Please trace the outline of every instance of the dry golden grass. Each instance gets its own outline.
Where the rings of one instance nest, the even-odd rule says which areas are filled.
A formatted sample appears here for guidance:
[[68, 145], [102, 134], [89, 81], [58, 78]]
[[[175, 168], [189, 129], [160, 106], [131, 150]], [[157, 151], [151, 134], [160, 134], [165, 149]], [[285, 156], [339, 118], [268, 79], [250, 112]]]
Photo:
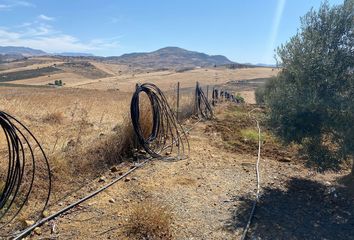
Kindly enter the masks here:
[[173, 239], [171, 225], [173, 219], [171, 211], [168, 207], [164, 206], [158, 202], [145, 200], [144, 202], [138, 203], [133, 206], [127, 221], [127, 225], [124, 226], [126, 234], [132, 239], [141, 240], [141, 239], [152, 240], [168, 240]]
[[51, 124], [60, 124], [64, 121], [64, 117], [65, 118], [63, 113], [58, 111], [50, 113], [49, 113], [45, 115], [44, 115], [42, 119], [44, 123]]
[[[120, 139], [128, 139], [126, 135], [133, 135], [132, 131], [129, 133], [124, 126], [131, 126], [123, 120], [129, 113], [129, 95], [115, 91], [105, 91], [66, 89], [46, 89], [28, 88], [15, 88], [5, 87], [0, 89], [0, 102], [2, 110], [14, 116], [28, 127], [40, 142], [45, 151], [52, 169], [53, 185], [51, 202], [56, 201], [101, 174], [113, 160], [113, 155], [120, 160], [123, 153], [115, 154], [128, 147], [126, 141]], [[3, 161], [6, 159], [7, 149], [5, 138], [0, 137], [0, 151]], [[92, 149], [97, 149], [97, 145], [104, 149], [100, 151], [105, 153], [103, 157], [92, 153]], [[112, 130], [117, 125], [122, 129], [118, 132]], [[1, 162], [4, 167], [6, 162]]]

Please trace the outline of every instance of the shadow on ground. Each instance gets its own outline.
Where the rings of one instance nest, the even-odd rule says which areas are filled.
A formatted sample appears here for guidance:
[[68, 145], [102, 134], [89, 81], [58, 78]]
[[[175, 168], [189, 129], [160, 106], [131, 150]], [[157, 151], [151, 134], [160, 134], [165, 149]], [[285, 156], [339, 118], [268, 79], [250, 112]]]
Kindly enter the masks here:
[[[350, 239], [354, 239], [354, 201], [353, 197], [349, 195], [347, 187], [341, 186], [327, 186], [315, 181], [298, 178], [292, 178], [286, 182], [285, 189], [273, 188], [265, 188], [263, 191], [253, 219], [251, 228], [248, 235], [248, 239]], [[236, 209], [231, 209], [231, 217], [225, 224], [226, 229], [233, 232], [241, 230], [245, 227], [247, 221], [251, 210], [254, 198], [249, 196], [235, 197], [235, 203], [239, 202]]]

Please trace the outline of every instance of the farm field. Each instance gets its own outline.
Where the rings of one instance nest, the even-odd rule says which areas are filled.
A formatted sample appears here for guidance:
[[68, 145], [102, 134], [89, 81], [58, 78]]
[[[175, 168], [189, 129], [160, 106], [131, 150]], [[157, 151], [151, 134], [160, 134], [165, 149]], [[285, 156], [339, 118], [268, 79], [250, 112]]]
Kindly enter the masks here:
[[[171, 239], [230, 239], [241, 236], [242, 230], [246, 223], [254, 193], [255, 179], [256, 141], [246, 139], [239, 144], [228, 140], [227, 132], [232, 131], [242, 139], [243, 133], [236, 133], [248, 122], [247, 128], [254, 129], [246, 114], [249, 108], [232, 108], [229, 103], [223, 103], [215, 108], [216, 120], [198, 123], [189, 134], [191, 150], [190, 159], [176, 162], [163, 162], [155, 160], [135, 172], [125, 180], [116, 184], [104, 192], [70, 211], [69, 213], [45, 224], [39, 233], [32, 233], [30, 239], [52, 238], [61, 239], [73, 238], [78, 239], [98, 238], [111, 239], [132, 239], [130, 222], [134, 219], [133, 212], [142, 211], [136, 206], [140, 204], [149, 206], [148, 212], [161, 211], [162, 216], [167, 210], [168, 223], [165, 230]], [[195, 80], [199, 81], [205, 91], [205, 85], [217, 86], [242, 95], [248, 104], [254, 104], [254, 88], [274, 74], [274, 70], [265, 68], [239, 69], [235, 70], [210, 68], [193, 70], [181, 73], [165, 72], [139, 73], [133, 76], [110, 77], [101, 79], [80, 80], [67, 73], [61, 73], [70, 78], [62, 88], [37, 87], [46, 83], [38, 79], [30, 79], [10, 82], [19, 85], [3, 86], [0, 90], [0, 100], [3, 110], [15, 116], [30, 128], [40, 141], [49, 159], [53, 173], [53, 183], [52, 196], [48, 213], [54, 212], [103, 185], [128, 170], [135, 163], [130, 159], [121, 159], [116, 156], [108, 156], [104, 152], [114, 153], [114, 136], [127, 133], [116, 130], [129, 125], [129, 109], [131, 94], [135, 87], [135, 82], [153, 82], [165, 90], [171, 105], [175, 107], [176, 81], [181, 82], [182, 108], [193, 108]], [[267, 141], [261, 163], [262, 187], [265, 191], [260, 208], [256, 215], [254, 226], [250, 231], [250, 236], [266, 236], [270, 240], [282, 230], [283, 237], [296, 236], [300, 239], [308, 237], [307, 233], [315, 231], [323, 237], [340, 234], [344, 238], [352, 234], [352, 227], [350, 202], [345, 199], [345, 187], [336, 185], [337, 179], [349, 172], [345, 170], [339, 173], [318, 174], [306, 168], [302, 160], [298, 160], [296, 150], [290, 150]], [[327, 212], [334, 213], [341, 217], [346, 223], [336, 225], [331, 232], [326, 231], [330, 225], [338, 220]], [[19, 228], [31, 215], [31, 211], [24, 211], [17, 222]], [[320, 210], [316, 208], [316, 198], [325, 200], [326, 208]], [[294, 209], [291, 213], [279, 214], [280, 208], [287, 206]], [[307, 217], [305, 222], [296, 224], [301, 228], [293, 229], [293, 223], [301, 217]], [[279, 229], [271, 232], [265, 224], [272, 225], [272, 219]], [[307, 197], [316, 186], [315, 200]], [[336, 205], [345, 206], [347, 212], [338, 212]], [[189, 119], [184, 122], [186, 127], [191, 126], [195, 120]], [[148, 216], [149, 221], [165, 221], [153, 216]], [[229, 123], [230, 115], [235, 115], [236, 119], [243, 119]], [[335, 199], [331, 190], [334, 186], [339, 197]], [[302, 191], [302, 197], [293, 198], [296, 191]], [[273, 206], [278, 201], [282, 201], [281, 206]], [[113, 172], [109, 170], [113, 166], [117, 169]], [[318, 214], [310, 217], [311, 211]], [[304, 205], [308, 206], [304, 209], [297, 208]], [[268, 211], [272, 211], [272, 217], [268, 216]], [[323, 218], [327, 218], [327, 222], [321, 222]], [[342, 227], [348, 229], [342, 232]]]
[[294, 1], [172, 1], [72, 1], [0, 0], [0, 199], [0, 240], [69, 240], [73, 239], [178, 240], [354, 240], [354, 61], [353, 55], [354, 31], [354, 0]]

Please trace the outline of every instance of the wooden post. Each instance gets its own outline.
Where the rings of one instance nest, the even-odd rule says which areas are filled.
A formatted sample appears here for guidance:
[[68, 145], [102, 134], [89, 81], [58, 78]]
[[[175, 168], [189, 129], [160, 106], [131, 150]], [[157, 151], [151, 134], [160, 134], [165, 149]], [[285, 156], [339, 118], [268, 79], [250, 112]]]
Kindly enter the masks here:
[[177, 85], [177, 96], [176, 105], [177, 103], [176, 109], [177, 107], [176, 112], [176, 118], [178, 122], [179, 120], [179, 106], [180, 90], [180, 82], [178, 82]]

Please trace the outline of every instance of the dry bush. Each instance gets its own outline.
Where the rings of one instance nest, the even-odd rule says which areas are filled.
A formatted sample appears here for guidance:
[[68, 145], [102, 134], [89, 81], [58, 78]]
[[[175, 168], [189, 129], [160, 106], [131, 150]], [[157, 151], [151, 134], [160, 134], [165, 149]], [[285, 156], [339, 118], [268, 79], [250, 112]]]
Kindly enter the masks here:
[[182, 121], [189, 118], [195, 114], [194, 103], [194, 97], [190, 96], [185, 96], [180, 98], [180, 104], [179, 115], [178, 117], [179, 121]]
[[139, 121], [143, 134], [144, 138], [147, 138], [151, 133], [153, 126], [153, 118], [152, 111], [150, 103], [145, 101], [140, 107], [140, 116]]
[[56, 112], [49, 113], [45, 115], [42, 117], [42, 121], [45, 123], [52, 124], [59, 124], [63, 123], [64, 119], [64, 114], [61, 112], [58, 111]]
[[[93, 148], [93, 150], [89, 150], [88, 154], [88, 158], [91, 159], [90, 163], [99, 164], [112, 165], [121, 162], [125, 158], [131, 157], [133, 154], [133, 150], [137, 148], [138, 144], [136, 136], [130, 118], [126, 117], [121, 124], [115, 126], [113, 130], [114, 132], [110, 134], [96, 144]], [[151, 133], [152, 129], [152, 119], [151, 108], [147, 104], [143, 104], [141, 108], [140, 115], [140, 123], [145, 139]]]
[[166, 207], [155, 201], [150, 201], [146, 200], [138, 204], [134, 205], [128, 218], [128, 224], [124, 228], [125, 232], [131, 239], [135, 239], [158, 240], [168, 240], [173, 239], [171, 230], [172, 216], [171, 210]]

